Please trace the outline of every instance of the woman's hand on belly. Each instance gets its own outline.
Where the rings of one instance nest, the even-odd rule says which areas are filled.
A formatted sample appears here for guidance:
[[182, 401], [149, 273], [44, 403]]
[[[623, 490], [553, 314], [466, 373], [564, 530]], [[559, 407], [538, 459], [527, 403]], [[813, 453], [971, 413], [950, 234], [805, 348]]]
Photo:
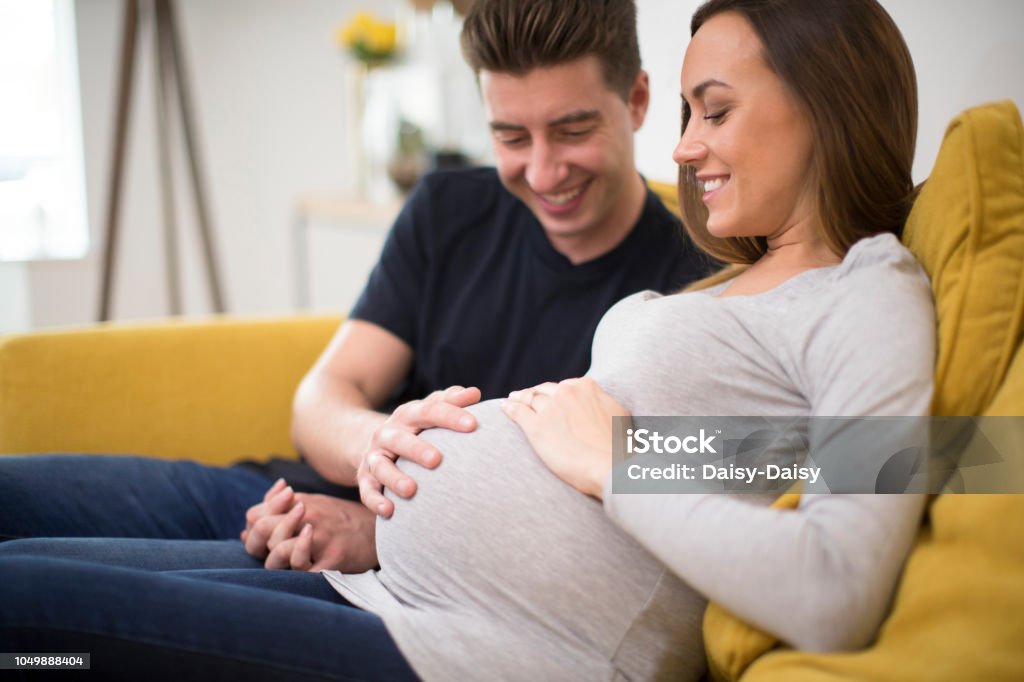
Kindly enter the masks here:
[[357, 481], [363, 505], [383, 518], [390, 518], [394, 511], [394, 504], [383, 495], [383, 487], [404, 498], [411, 498], [416, 492], [417, 484], [413, 479], [399, 470], [395, 462], [400, 456], [429, 469], [435, 468], [441, 463], [442, 453], [417, 435], [425, 429], [443, 428], [461, 432], [473, 431], [477, 425], [475, 417], [464, 409], [480, 401], [481, 395], [479, 388], [454, 386], [442, 391], [436, 391], [423, 399], [409, 402], [399, 406], [374, 433], [369, 446], [357, 470]]
[[502, 404], [502, 409], [522, 430], [540, 459], [561, 479], [583, 493], [601, 499], [604, 482], [612, 466], [612, 416], [630, 416], [628, 411], [608, 394], [592, 379], [585, 377], [554, 383], [545, 383], [530, 389], [513, 392]]

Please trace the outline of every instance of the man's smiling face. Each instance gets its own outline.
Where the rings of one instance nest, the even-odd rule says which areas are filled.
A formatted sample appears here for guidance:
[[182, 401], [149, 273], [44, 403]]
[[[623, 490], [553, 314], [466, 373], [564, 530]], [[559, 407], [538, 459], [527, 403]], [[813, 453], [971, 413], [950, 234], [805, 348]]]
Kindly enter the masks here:
[[634, 164], [633, 133], [642, 124], [648, 101], [646, 74], [640, 73], [627, 101], [605, 84], [598, 59], [590, 56], [559, 65], [534, 69], [524, 75], [484, 71], [480, 73], [481, 88], [492, 134], [498, 172], [505, 187], [530, 208], [543, 226], [556, 249], [565, 252], [578, 250], [574, 247], [587, 241], [605, 242], [614, 235], [625, 236], [637, 218], [643, 190]]

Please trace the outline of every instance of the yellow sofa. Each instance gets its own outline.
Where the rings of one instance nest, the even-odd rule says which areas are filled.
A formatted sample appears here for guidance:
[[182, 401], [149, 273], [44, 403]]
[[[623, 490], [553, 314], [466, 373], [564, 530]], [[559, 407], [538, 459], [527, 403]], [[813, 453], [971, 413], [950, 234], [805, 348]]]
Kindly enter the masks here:
[[[0, 339], [0, 453], [54, 452], [141, 453], [219, 463], [271, 454], [294, 454], [288, 438], [291, 393], [341, 320], [337, 316], [260, 320], [221, 319], [141, 325], [107, 325], [92, 329], [15, 335]], [[1024, 496], [941, 495], [931, 507], [898, 588], [892, 612], [873, 646], [859, 653], [822, 655], [791, 651], [712, 604], [705, 618], [705, 637], [713, 679], [743, 679], [752, 682], [803, 680], [1024, 680]], [[1024, 134], [1016, 107], [1006, 102], [969, 110], [951, 124], [939, 158], [910, 218], [904, 239], [932, 276], [939, 319], [935, 414], [1024, 415], [1024, 350], [1020, 350], [1024, 320]], [[672, 187], [655, 186], [675, 206]], [[1023, 433], [1018, 454], [1024, 456]]]
[[0, 453], [74, 452], [78, 453], [143, 454], [175, 459], [190, 458], [221, 465], [244, 458], [263, 459], [272, 454], [295, 455], [289, 436], [291, 398], [298, 383], [327, 343], [341, 320], [339, 316], [297, 316], [285, 318], [239, 320], [230, 318], [145, 324], [107, 324], [85, 329], [12, 335], [0, 339]]

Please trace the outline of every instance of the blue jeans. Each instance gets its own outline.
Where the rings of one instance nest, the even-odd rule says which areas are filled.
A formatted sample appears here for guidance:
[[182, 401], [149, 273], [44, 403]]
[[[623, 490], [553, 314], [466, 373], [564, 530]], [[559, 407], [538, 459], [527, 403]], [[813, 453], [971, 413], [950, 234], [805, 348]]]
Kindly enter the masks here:
[[278, 680], [413, 680], [417, 679], [378, 617], [347, 604], [319, 574], [292, 571], [236, 570], [155, 572], [66, 559], [8, 554], [0, 557], [0, 652], [29, 652], [91, 653], [91, 670], [102, 679], [192, 680], [213, 679]]
[[188, 461], [170, 461], [141, 457], [112, 456], [48, 455], [44, 456], [0, 457], [0, 540], [23, 537], [127, 537], [195, 539], [236, 539], [245, 525], [245, 510], [260, 501], [273, 481], [242, 467], [211, 467]]
[[46, 557], [63, 560], [93, 563], [152, 571], [182, 571], [206, 569], [258, 569], [267, 573], [278, 573], [274, 571], [263, 571], [263, 562], [249, 555], [240, 540], [198, 540], [123, 538], [26, 538], [0, 543], [0, 560], [15, 557]]

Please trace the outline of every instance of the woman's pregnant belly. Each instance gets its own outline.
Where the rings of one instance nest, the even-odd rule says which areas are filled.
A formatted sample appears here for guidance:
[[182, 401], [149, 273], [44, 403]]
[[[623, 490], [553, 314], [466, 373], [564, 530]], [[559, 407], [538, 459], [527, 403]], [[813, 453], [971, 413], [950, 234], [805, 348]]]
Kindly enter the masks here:
[[[611, 654], [633, 620], [640, 617], [656, 585], [676, 592], [681, 604], [696, 604], [689, 589], [673, 578], [664, 579], [661, 564], [607, 519], [600, 503], [579, 493], [553, 475], [536, 456], [518, 427], [501, 412], [498, 401], [487, 401], [471, 408], [480, 426], [468, 435], [437, 429], [421, 434], [443, 453], [443, 462], [433, 471], [403, 460], [399, 466], [418, 482], [418, 491], [410, 501], [394, 498], [396, 509], [392, 519], [377, 521], [377, 540], [381, 582], [400, 600], [412, 607], [434, 607], [514, 621], [525, 619], [568, 634]], [[678, 614], [688, 623], [694, 614]]]

